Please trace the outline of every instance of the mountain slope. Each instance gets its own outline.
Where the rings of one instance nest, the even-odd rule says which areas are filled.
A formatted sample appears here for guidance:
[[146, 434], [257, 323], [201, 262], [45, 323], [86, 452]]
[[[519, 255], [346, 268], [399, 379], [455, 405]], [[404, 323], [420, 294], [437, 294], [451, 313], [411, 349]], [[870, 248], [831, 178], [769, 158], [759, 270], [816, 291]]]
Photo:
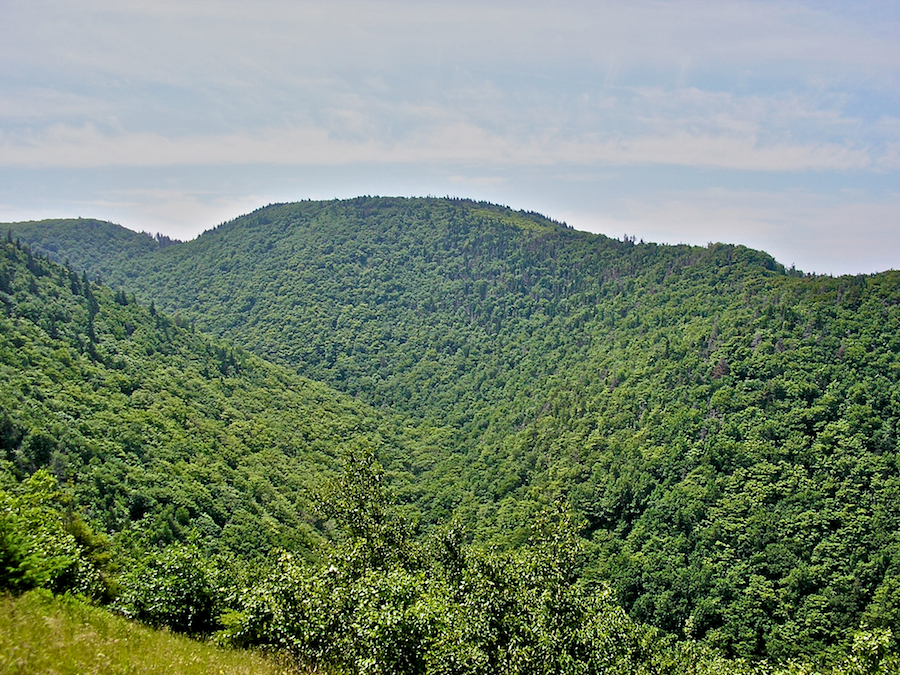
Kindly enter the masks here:
[[27, 243], [33, 252], [65, 264], [78, 272], [89, 269], [92, 280], [103, 279], [115, 287], [122, 287], [125, 280], [134, 276], [133, 264], [149, 254], [176, 242], [160, 234], [154, 237], [145, 233], [137, 233], [108, 222], [82, 218], [74, 219], [60, 219], [15, 223], [13, 228], [4, 228], [3, 234], [8, 235], [15, 231], [16, 237]]
[[[438, 415], [464, 427], [484, 404], [510, 400], [529, 386], [542, 392], [545, 380], [567, 364], [581, 363], [591, 342], [605, 332], [605, 326], [629, 310], [632, 296], [652, 294], [664, 283], [673, 303], [689, 298], [700, 288], [708, 294], [706, 313], [729, 301], [728, 295], [719, 302], [720, 277], [734, 274], [733, 285], [749, 270], [771, 276], [778, 267], [768, 256], [732, 246], [714, 251], [696, 248], [638, 246], [571, 230], [539, 216], [463, 201], [360, 198], [349, 202], [310, 202], [266, 208], [203, 234], [199, 239], [157, 251], [144, 248], [144, 258], [131, 264], [141, 270], [132, 281], [110, 269], [105, 273], [146, 299], [196, 320], [201, 328], [232, 337], [253, 350], [375, 404], [423, 415]], [[101, 274], [101, 259], [81, 251], [90, 274]], [[16, 225], [13, 233], [35, 242], [34, 229]], [[519, 417], [534, 411], [518, 409]]]
[[350, 201], [275, 205], [237, 219], [188, 242], [142, 253], [118, 272], [129, 290], [238, 343], [375, 405], [393, 408], [442, 428], [439, 445], [409, 457], [415, 480], [400, 490], [433, 523], [456, 511], [486, 540], [519, 543], [528, 514], [558, 494], [566, 497], [586, 516], [594, 548], [593, 575], [609, 580], [632, 615], [676, 633], [703, 637], [735, 655], [786, 657], [822, 654], [845, 643], [861, 621], [900, 633], [898, 425], [900, 421], [900, 274], [888, 273], [868, 277], [808, 278], [788, 274], [766, 254], [735, 246], [674, 247], [622, 242], [575, 231], [541, 217], [463, 200], [362, 198]]
[[[629, 621], [604, 587], [578, 585], [579, 544], [570, 514], [559, 510], [542, 521], [547, 533], [517, 551], [502, 553], [465, 545], [458, 522], [445, 527], [426, 544], [410, 536], [413, 530], [391, 502], [375, 452], [388, 463], [437, 449], [420, 430], [196, 332], [190, 327], [33, 254], [27, 247], [4, 242], [0, 254], [0, 589], [18, 591], [39, 587], [42, 592], [4, 603], [10, 628], [0, 638], [0, 663], [26, 673], [52, 661], [65, 670], [133, 668], [135, 657], [148, 672], [196, 662], [264, 668], [247, 658], [212, 654], [184, 641], [168, 641], [178, 654], [153, 654], [142, 647], [150, 633], [73, 601], [53, 602], [46, 589], [80, 592], [113, 605], [119, 613], [181, 632], [204, 634], [225, 627], [219, 639], [276, 650], [315, 670], [398, 672], [495, 671], [513, 661], [522, 672], [544, 672], [572, 665], [612, 673], [657, 672], [657, 664], [689, 664], [717, 671], [724, 660], [707, 649], [688, 644], [675, 647], [656, 631]], [[327, 529], [343, 518], [349, 527], [330, 549], [311, 525], [312, 502], [326, 494]], [[338, 447], [350, 446], [340, 480], [328, 478]], [[81, 516], [113, 541], [93, 533]]]
[[318, 485], [335, 467], [345, 448], [364, 446], [380, 454], [389, 466], [398, 448], [404, 456], [414, 456], [423, 435], [400, 421], [199, 332], [131, 299], [123, 292], [110, 290], [10, 243], [0, 245], [0, 467], [7, 476], [20, 479], [41, 468], [49, 468], [93, 526], [121, 542], [136, 541], [141, 548], [193, 536], [210, 550], [250, 558], [264, 556], [275, 547], [304, 552], [322, 536], [315, 528]]

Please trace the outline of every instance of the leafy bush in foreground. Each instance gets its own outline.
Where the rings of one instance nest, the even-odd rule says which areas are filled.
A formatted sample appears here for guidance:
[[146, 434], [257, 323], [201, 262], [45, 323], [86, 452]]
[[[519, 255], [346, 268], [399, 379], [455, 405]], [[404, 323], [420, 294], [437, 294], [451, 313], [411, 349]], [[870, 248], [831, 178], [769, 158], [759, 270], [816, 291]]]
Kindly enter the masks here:
[[309, 668], [376, 675], [427, 673], [435, 675], [565, 674], [701, 674], [724, 673], [763, 675], [855, 675], [897, 672], [900, 662], [891, 650], [891, 630], [862, 627], [853, 635], [852, 648], [828, 662], [789, 661], [779, 665], [726, 658], [702, 642], [681, 641], [629, 618], [605, 584], [589, 584], [583, 575], [584, 541], [578, 536], [582, 523], [562, 501], [540, 513], [532, 522], [530, 540], [514, 550], [501, 551], [468, 544], [458, 519], [444, 525], [426, 540], [416, 539], [390, 502], [382, 470], [371, 454], [349, 457], [344, 474], [332, 484], [325, 508], [339, 523], [345, 536], [315, 565], [288, 553], [281, 554], [263, 578], [240, 593], [239, 610], [226, 615], [220, 638], [228, 644], [261, 648], [285, 654]]
[[216, 627], [216, 618], [220, 611], [220, 593], [217, 583], [218, 573], [208, 558], [204, 557], [196, 545], [176, 543], [156, 552], [149, 553], [128, 574], [123, 583], [125, 590], [117, 604], [125, 615], [155, 626], [167, 626], [177, 631], [191, 634], [208, 633]]
[[108, 591], [107, 582], [103, 574], [105, 559], [103, 549], [105, 542], [92, 533], [82, 521], [65, 509], [65, 501], [55, 479], [44, 470], [39, 470], [21, 484], [0, 487], [0, 589], [19, 592], [39, 587], [59, 592], [70, 591], [93, 597], [103, 597]]
[[380, 467], [370, 458], [350, 461], [348, 470], [333, 491], [348, 520], [349, 537], [336, 545], [322, 563], [315, 567], [283, 553], [263, 580], [243, 593], [241, 611], [227, 617], [224, 638], [233, 644], [282, 650], [312, 667], [335, 666], [359, 673], [438, 673], [444, 675], [510, 673], [651, 673], [657, 633], [632, 622], [603, 586], [590, 587], [580, 581], [581, 548], [576, 519], [560, 505], [535, 521], [532, 540], [518, 550], [501, 552], [465, 545], [461, 525], [452, 521], [424, 543], [399, 535], [405, 528], [387, 507]]
[[639, 672], [648, 659], [653, 633], [632, 623], [604, 589], [591, 589], [577, 584], [569, 574], [561, 574], [567, 560], [537, 543], [513, 552], [501, 553], [460, 546], [446, 537], [419, 549], [414, 561], [359, 569], [359, 541], [334, 551], [326, 565], [311, 568], [287, 553], [280, 558], [267, 578], [244, 594], [242, 612], [232, 616], [228, 636], [234, 644], [264, 646], [286, 651], [310, 665], [337, 665], [359, 673], [460, 673]]

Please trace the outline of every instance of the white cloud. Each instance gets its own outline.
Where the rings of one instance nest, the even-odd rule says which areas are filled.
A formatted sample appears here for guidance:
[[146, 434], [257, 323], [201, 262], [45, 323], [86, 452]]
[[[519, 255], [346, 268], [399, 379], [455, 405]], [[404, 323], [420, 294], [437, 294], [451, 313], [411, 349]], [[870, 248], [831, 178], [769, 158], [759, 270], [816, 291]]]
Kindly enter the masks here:
[[[242, 2], [12, 2], [0, 38], [0, 61], [13, 64], [23, 78], [0, 77], [0, 119], [16, 120], [1, 127], [0, 165], [77, 166], [231, 163], [337, 163], [367, 161], [601, 162], [700, 166], [760, 170], [868, 168], [884, 142], [877, 127], [844, 113], [849, 94], [809, 83], [852, 65], [855, 84], [877, 74], [879, 83], [900, 72], [900, 45], [873, 33], [868, 24], [801, 4], [642, 0], [632, 3], [572, 1], [551, 6], [542, 4], [362, 0], [291, 2], [271, 0], [249, 7]], [[697, 83], [709, 74], [721, 82]], [[788, 79], [771, 91], [771, 79]]]
[[[885, 19], [877, 26], [853, 16], [785, 2], [635, 0], [629, 3], [580, 0], [556, 3], [468, 2], [430, 2], [418, 0], [272, 0], [248, 5], [244, 2], [56, 2], [11, 2], [0, 48], [0, 58], [17, 59], [21, 65], [82, 74], [214, 87], [239, 81], [291, 85], [296, 78], [349, 71], [392, 72], [398, 69], [459, 67], [473, 71], [523, 69], [545, 72], [574, 68], [626, 73], [635, 68], [658, 68], [677, 76], [710, 68], [731, 72], [754, 72], [778, 62], [783, 74], [810, 70], [825, 80], [863, 75], [871, 81], [884, 81], [884, 72], [897, 76], [900, 48]], [[24, 24], [36, 30], [16, 30]]]
[[[30, 134], [24, 139], [0, 135], [0, 166], [59, 167], [142, 166], [237, 164], [332, 165], [363, 163], [479, 162], [489, 166], [579, 164], [659, 164], [764, 171], [842, 170], [866, 168], [871, 161], [866, 152], [831, 143], [762, 145], [751, 136], [708, 135], [679, 132], [666, 136], [643, 136], [612, 140], [594, 133], [572, 138], [549, 133], [523, 138], [494, 134], [467, 122], [438, 124], [410, 135], [400, 141], [338, 138], [321, 128], [272, 129], [258, 134], [239, 133], [173, 138], [148, 133], [105, 134], [89, 123], [77, 128], [58, 124], [42, 134]], [[352, 126], [361, 127], [365, 122], [348, 113]]]

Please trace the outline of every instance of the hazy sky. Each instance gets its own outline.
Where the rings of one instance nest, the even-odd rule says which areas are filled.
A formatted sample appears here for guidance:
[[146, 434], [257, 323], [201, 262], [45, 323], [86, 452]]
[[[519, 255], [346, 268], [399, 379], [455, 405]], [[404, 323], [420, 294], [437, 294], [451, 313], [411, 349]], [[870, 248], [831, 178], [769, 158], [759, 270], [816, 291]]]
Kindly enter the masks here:
[[543, 2], [391, 0], [176, 0], [1, 0], [0, 5], [0, 221], [81, 216], [112, 220], [127, 227], [186, 238], [267, 203], [362, 195], [450, 195], [476, 198], [543, 213], [580, 229], [667, 243], [738, 242], [768, 251], [787, 266], [836, 274], [900, 269], [900, 2], [811, 2], [713, 1]]

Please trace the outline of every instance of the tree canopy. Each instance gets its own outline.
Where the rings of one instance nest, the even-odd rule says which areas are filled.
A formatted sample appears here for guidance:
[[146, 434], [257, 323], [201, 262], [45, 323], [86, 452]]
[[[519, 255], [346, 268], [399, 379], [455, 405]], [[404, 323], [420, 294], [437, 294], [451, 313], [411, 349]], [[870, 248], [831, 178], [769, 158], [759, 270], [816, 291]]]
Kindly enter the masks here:
[[[767, 255], [741, 246], [659, 246], [578, 232], [541, 216], [465, 200], [361, 198], [355, 200], [274, 205], [222, 225], [189, 242], [165, 242], [106, 224], [87, 228], [80, 222], [10, 224], [10, 237], [34, 249], [11, 245], [0, 283], [6, 301], [3, 445], [10, 471], [21, 479], [43, 466], [71, 484], [77, 502], [95, 510], [88, 518], [101, 532], [135, 531], [142, 541], [183, 542], [189, 531], [216, 535], [194, 544], [248, 557], [281, 548], [322, 563], [321, 543], [338, 535], [315, 487], [334, 472], [341, 451], [374, 452], [413, 540], [437, 536], [451, 520], [467, 531], [466, 546], [494, 546], [499, 560], [529, 546], [531, 521], [562, 499], [583, 522], [580, 583], [603, 585], [634, 621], [679, 639], [697, 639], [733, 658], [839, 662], [862, 629], [900, 637], [898, 421], [900, 417], [900, 272], [831, 279], [786, 270]], [[86, 275], [51, 265], [36, 253], [79, 262]], [[184, 476], [186, 486], [174, 493], [172, 475]]]

